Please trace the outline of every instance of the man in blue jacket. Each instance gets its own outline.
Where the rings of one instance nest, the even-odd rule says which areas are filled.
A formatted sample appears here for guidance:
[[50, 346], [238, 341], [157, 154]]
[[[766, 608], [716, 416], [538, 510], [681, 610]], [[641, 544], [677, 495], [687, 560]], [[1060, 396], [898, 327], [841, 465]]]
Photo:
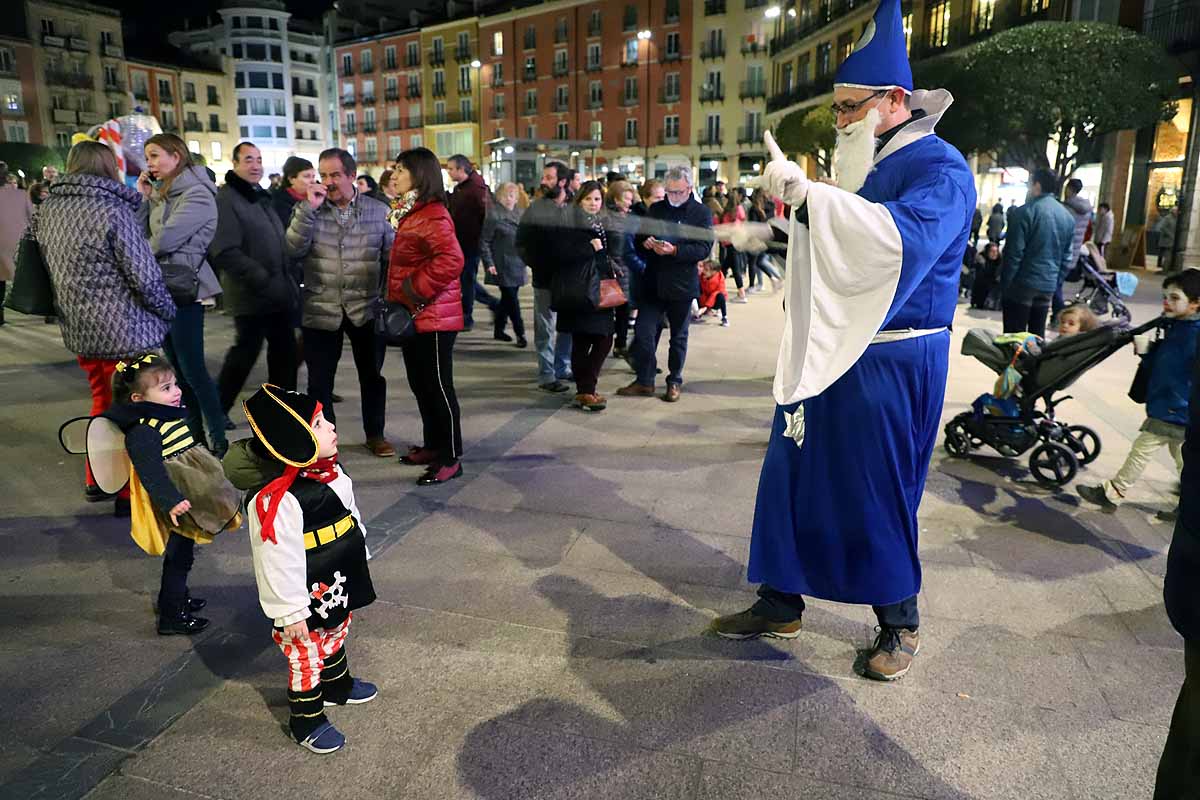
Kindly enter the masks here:
[[1077, 254], [1073, 250], [1075, 223], [1074, 215], [1057, 200], [1058, 178], [1051, 170], [1039, 169], [1032, 176], [1028, 202], [1017, 211], [1009, 224], [1001, 276], [1004, 333], [1027, 331], [1039, 336], [1045, 335], [1047, 317], [1053, 295], [1073, 265]]
[[690, 320], [692, 300], [699, 296], [698, 263], [709, 256], [713, 240], [695, 238], [695, 229], [712, 227], [712, 214], [693, 196], [693, 182], [690, 168], [682, 166], [670, 169], [666, 176], [666, 201], [650, 205], [644, 223], [643, 234], [636, 237], [636, 244], [647, 265], [639, 283], [638, 314], [631, 353], [636, 374], [635, 381], [617, 391], [620, 396], [652, 396], [655, 392], [656, 352], [661, 331], [658, 318], [665, 313], [671, 331], [669, 347], [667, 385], [663, 400], [674, 403], [680, 399]]

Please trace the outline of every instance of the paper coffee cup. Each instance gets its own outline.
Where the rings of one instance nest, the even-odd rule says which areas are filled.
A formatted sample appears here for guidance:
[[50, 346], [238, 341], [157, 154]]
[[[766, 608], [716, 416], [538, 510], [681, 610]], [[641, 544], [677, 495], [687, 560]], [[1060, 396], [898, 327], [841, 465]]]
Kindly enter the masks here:
[[1133, 337], [1134, 349], [1137, 354], [1142, 355], [1148, 352], [1150, 344], [1151, 338], [1150, 334], [1138, 334]]

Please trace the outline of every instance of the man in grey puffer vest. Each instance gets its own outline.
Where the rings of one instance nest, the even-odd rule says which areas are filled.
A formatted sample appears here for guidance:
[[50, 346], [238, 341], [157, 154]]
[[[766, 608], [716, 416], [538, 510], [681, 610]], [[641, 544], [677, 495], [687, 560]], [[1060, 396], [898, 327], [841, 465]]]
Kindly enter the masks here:
[[366, 448], [379, 458], [395, 456], [395, 449], [384, 437], [386, 383], [381, 373], [385, 347], [374, 330], [375, 305], [394, 239], [394, 230], [387, 219], [388, 208], [382, 203], [358, 192], [355, 183], [357, 163], [346, 150], [331, 148], [320, 153], [318, 165], [320, 183], [309, 184], [307, 201], [296, 203], [286, 237], [288, 254], [303, 264], [304, 282], [302, 324], [309, 378], [308, 393], [322, 403], [327, 420], [336, 422], [332, 397], [334, 380], [345, 337], [349, 337], [359, 378]]
[[266, 343], [269, 382], [287, 389], [296, 389], [298, 363], [292, 318], [299, 301], [298, 288], [289, 272], [283, 227], [272, 207], [270, 195], [259, 186], [263, 173], [261, 153], [252, 143], [242, 142], [233, 151], [234, 169], [226, 174], [226, 182], [217, 192], [217, 230], [209, 247], [210, 261], [220, 270], [225, 296], [225, 309], [234, 319], [235, 341], [227, 353], [218, 378], [218, 389], [224, 413], [229, 413]]

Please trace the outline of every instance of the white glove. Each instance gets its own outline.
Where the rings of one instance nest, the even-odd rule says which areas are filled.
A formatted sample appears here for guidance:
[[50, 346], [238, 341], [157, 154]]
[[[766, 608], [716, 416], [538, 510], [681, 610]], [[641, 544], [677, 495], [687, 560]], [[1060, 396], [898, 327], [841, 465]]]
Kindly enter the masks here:
[[799, 165], [787, 159], [775, 141], [770, 131], [764, 131], [764, 139], [770, 158], [761, 176], [748, 182], [750, 186], [766, 191], [769, 196], [779, 198], [786, 204], [793, 207], [801, 206], [806, 200], [809, 181], [806, 175]]
[[728, 241], [737, 251], [754, 254], [764, 252], [767, 248], [767, 243], [773, 239], [773, 232], [770, 224], [762, 223], [741, 222], [717, 225], [713, 227], [714, 233], [720, 241]]

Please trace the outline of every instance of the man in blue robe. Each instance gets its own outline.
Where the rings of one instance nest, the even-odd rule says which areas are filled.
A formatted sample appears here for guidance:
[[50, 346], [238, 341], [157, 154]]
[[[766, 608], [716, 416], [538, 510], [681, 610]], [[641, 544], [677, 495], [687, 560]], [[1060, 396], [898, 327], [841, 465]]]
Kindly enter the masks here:
[[[772, 157], [758, 186], [791, 207], [785, 325], [774, 384], [777, 409], [759, 484], [748, 569], [748, 580], [760, 584], [759, 599], [749, 610], [716, 619], [711, 630], [730, 639], [798, 636], [805, 595], [840, 602], [873, 605], [880, 632], [863, 663], [866, 676], [889, 681], [905, 675], [919, 649], [917, 598], [921, 583], [916, 516], [939, 426], [947, 374], [951, 326], [957, 303], [961, 257], [968, 239], [976, 198], [973, 178], [962, 155], [932, 132], [953, 98], [945, 90], [913, 91], [898, 0], [883, 0], [860, 40], [835, 77], [833, 108], [838, 129], [837, 186], [813, 182], [765, 134]], [[757, 229], [742, 225], [729, 232], [738, 249], [762, 249]]]

